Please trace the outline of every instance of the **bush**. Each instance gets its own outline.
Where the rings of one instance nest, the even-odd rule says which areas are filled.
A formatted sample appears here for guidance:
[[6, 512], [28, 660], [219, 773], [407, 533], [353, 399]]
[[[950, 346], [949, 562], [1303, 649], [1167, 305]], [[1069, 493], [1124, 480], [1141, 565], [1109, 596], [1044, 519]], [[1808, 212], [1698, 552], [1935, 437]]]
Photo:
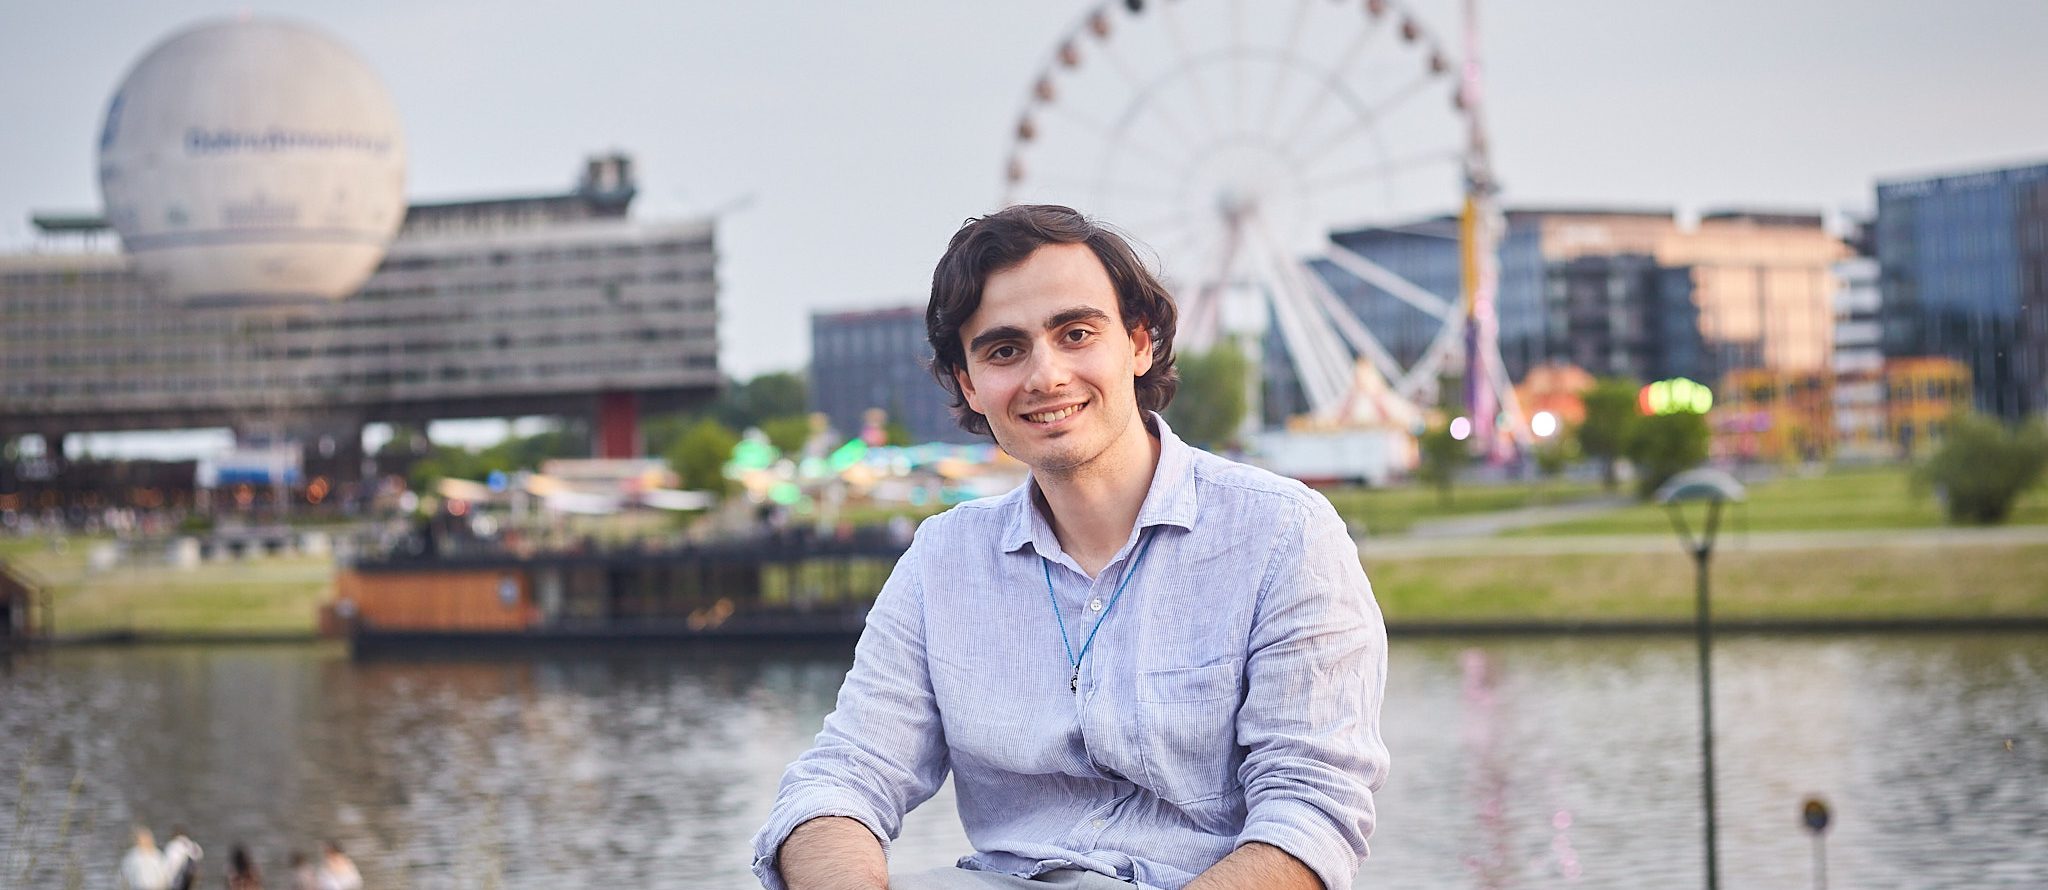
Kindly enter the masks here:
[[1628, 443], [1628, 456], [1636, 471], [1639, 497], [1648, 498], [1665, 482], [1679, 473], [1704, 463], [1708, 457], [1711, 431], [1703, 415], [1682, 412], [1641, 417], [1635, 422]]
[[1225, 341], [1205, 352], [1184, 354], [1175, 362], [1181, 383], [1177, 395], [1166, 409], [1165, 416], [1177, 435], [1189, 443], [1205, 448], [1218, 449], [1234, 446], [1238, 429], [1249, 409], [1247, 386], [1252, 372], [1249, 362], [1233, 342]]
[[1419, 441], [1420, 461], [1417, 471], [1418, 479], [1437, 488], [1440, 504], [1448, 506], [1452, 501], [1453, 486], [1459, 470], [1472, 459], [1466, 444], [1453, 437], [1448, 428], [1431, 428], [1421, 436]]
[[1959, 415], [1951, 419], [1942, 447], [1916, 475], [1920, 483], [1934, 485], [1943, 495], [1951, 522], [1993, 524], [2005, 522], [2018, 496], [2039, 483], [2048, 464], [2048, 434], [2038, 422], [2010, 428], [1993, 419], [1976, 415]]
[[689, 428], [664, 456], [681, 480], [682, 487], [690, 490], [711, 491], [723, 495], [730, 487], [723, 474], [723, 469], [740, 437], [715, 419], [705, 417]]
[[1581, 453], [1601, 462], [1603, 486], [1611, 493], [1617, 486], [1616, 460], [1630, 452], [1630, 444], [1641, 419], [1637, 406], [1638, 384], [1623, 378], [1604, 378], [1582, 396], [1586, 415], [1575, 433]]

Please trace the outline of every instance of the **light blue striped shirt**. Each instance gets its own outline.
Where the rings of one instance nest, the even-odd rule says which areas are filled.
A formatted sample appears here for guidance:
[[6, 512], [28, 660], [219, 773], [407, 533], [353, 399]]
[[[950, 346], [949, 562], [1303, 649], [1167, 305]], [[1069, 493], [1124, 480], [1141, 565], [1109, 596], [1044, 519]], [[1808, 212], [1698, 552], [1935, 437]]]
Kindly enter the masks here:
[[[768, 822], [755, 838], [755, 872], [770, 890], [781, 890], [776, 853], [794, 827], [823, 815], [851, 816], [888, 843], [900, 830], [903, 815], [933, 795], [951, 770], [964, 831], [976, 850], [959, 865], [1029, 877], [1058, 868], [1081, 868], [1160, 888], [1178, 888], [1246, 842], [1267, 842], [1303, 861], [1330, 889], [1351, 887], [1374, 824], [1373, 798], [1390, 764], [1378, 725], [1386, 668], [1386, 632], [1353, 543], [1328, 501], [1299, 483], [1193, 449], [1151, 414], [1162, 449], [1132, 536], [1096, 577], [1090, 579], [1061, 548], [1026, 483], [1006, 495], [963, 504], [924, 522], [869, 613], [852, 668], [814, 746], [787, 769]], [[1075, 651], [1101, 621], [1075, 691], [1040, 557], [1048, 562], [1055, 595]], [[1151, 542], [1121, 600], [1107, 607], [1145, 538]]]

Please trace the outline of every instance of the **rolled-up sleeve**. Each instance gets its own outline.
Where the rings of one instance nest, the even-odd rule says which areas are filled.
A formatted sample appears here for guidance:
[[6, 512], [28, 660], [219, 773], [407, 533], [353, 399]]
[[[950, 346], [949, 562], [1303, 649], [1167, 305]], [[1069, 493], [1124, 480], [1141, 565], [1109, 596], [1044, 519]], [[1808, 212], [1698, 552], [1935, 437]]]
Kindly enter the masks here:
[[1390, 760], [1378, 727], [1387, 663], [1385, 628], [1353, 542], [1329, 504], [1316, 497], [1296, 510], [1293, 535], [1281, 537], [1253, 621], [1247, 666], [1247, 694], [1237, 720], [1238, 743], [1248, 750], [1238, 775], [1246, 795], [1247, 821], [1237, 843], [1261, 842], [1277, 847], [1304, 863], [1332, 890], [1352, 886], [1375, 822], [1374, 794], [1385, 782]]
[[915, 541], [894, 569], [867, 617], [851, 669], [815, 743], [785, 771], [769, 818], [753, 840], [754, 873], [769, 890], [783, 890], [778, 858], [782, 843], [801, 823], [823, 816], [847, 816], [864, 824], [886, 848], [900, 830], [904, 815], [937, 791], [948, 769], [945, 743], [931, 685], [924, 644], [924, 599], [918, 564], [919, 547]]

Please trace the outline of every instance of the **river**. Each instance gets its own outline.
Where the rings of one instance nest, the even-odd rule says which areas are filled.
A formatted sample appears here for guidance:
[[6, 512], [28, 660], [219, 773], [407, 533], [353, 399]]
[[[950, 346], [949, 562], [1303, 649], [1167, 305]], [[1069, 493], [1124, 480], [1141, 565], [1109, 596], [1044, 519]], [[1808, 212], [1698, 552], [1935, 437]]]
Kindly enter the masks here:
[[[334, 837], [358, 861], [369, 888], [749, 887], [747, 840], [763, 818], [782, 767], [810, 742], [849, 662], [848, 650], [353, 661], [333, 645], [69, 647], [0, 658], [0, 887], [63, 887], [74, 871], [85, 887], [111, 887], [129, 824], [185, 825], [207, 850], [205, 886], [217, 887], [230, 846], [247, 843], [275, 886], [284, 885], [286, 854]], [[1729, 636], [1717, 643], [1715, 664], [1722, 886], [1808, 888], [1815, 850], [1798, 817], [1808, 795], [1823, 796], [1835, 812], [1824, 849], [1831, 888], [2048, 887], [2048, 635]], [[1395, 763], [1359, 888], [1696, 887], [1702, 875], [1697, 686], [1689, 636], [1396, 639], [1383, 726]], [[909, 817], [893, 863], [904, 870], [946, 864], [967, 850], [948, 789]]]

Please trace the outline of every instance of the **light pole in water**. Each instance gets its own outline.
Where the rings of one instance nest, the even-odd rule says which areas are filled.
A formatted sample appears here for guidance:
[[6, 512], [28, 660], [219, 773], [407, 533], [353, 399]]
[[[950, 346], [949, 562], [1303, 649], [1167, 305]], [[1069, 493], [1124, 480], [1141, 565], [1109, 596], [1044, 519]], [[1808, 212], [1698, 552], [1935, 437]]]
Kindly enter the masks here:
[[[1718, 890], [1711, 674], [1710, 655], [1712, 640], [1709, 601], [1709, 566], [1723, 503], [1741, 501], [1744, 497], [1744, 487], [1725, 472], [1705, 467], [1685, 471], [1668, 480], [1656, 493], [1656, 501], [1665, 507], [1682, 543], [1694, 559], [1696, 570], [1696, 622], [1701, 719], [1702, 779], [1705, 836], [1706, 887], [1710, 890]], [[1685, 518], [1686, 504], [1698, 502], [1707, 505], [1702, 535], [1695, 537]]]
[[1802, 810], [1802, 821], [1812, 834], [1814, 843], [1814, 887], [1818, 890], [1826, 890], [1826, 866], [1824, 848], [1824, 833], [1829, 824], [1830, 814], [1825, 802], [1816, 797], [1805, 800]]

